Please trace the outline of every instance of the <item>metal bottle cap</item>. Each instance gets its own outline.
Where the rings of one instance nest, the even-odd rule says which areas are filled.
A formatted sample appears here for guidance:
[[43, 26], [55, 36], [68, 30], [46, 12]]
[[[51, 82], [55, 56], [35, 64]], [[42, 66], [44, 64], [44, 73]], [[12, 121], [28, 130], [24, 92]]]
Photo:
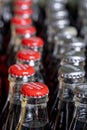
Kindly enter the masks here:
[[67, 10], [63, 9], [65, 10], [61, 10], [56, 12], [51, 12], [48, 17], [50, 18], [48, 19], [54, 20], [58, 20], [66, 18], [68, 18], [69, 15]]
[[60, 20], [56, 21], [58, 20], [54, 21], [53, 21], [50, 23], [52, 27], [57, 29], [58, 27], [58, 29], [63, 28], [69, 25], [69, 20], [67, 19], [63, 19], [65, 20]]
[[69, 1], [67, 0], [49, 0], [56, 3], [57, 2], [65, 4]]
[[26, 83], [22, 86], [21, 93], [22, 94], [29, 97], [34, 98], [40, 98], [49, 94], [49, 92], [48, 87], [44, 84], [37, 82], [28, 82], [30, 83]]
[[65, 4], [54, 2], [48, 2], [47, 7], [46, 11], [47, 10], [56, 11], [63, 10], [65, 8], [64, 5]]
[[77, 64], [81, 62], [81, 63], [85, 63], [86, 58], [84, 53], [83, 52], [79, 52], [74, 50], [71, 50], [65, 53], [64, 54], [63, 58], [61, 62], [64, 63]]
[[68, 64], [66, 65], [61, 66], [58, 72], [60, 77], [68, 79], [77, 79], [81, 78], [85, 76], [85, 72], [83, 68], [82, 70], [82, 67], [78, 66], [80, 67], [77, 67], [73, 65]]

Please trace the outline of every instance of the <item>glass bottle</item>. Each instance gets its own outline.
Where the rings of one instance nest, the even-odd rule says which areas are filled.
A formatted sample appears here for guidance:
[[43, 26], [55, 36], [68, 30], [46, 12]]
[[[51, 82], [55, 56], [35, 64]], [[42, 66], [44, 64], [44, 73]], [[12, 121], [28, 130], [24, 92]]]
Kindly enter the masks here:
[[[16, 37], [14, 46], [13, 51], [13, 55], [11, 57], [11, 61], [10, 59], [11, 62], [10, 63], [11, 65], [15, 63], [16, 59], [15, 60], [16, 53], [20, 50], [21, 44], [21, 42], [24, 37], [27, 38], [34, 36], [36, 33], [36, 28], [33, 26], [29, 26], [31, 27], [24, 27], [20, 28], [22, 27], [16, 29], [16, 31], [17, 37], [16, 35], [15, 39]], [[12, 59], [13, 59], [13, 60], [12, 61]]]
[[29, 82], [31, 83], [27, 83], [22, 86], [21, 93], [21, 112], [19, 121], [17, 125], [16, 130], [49, 130], [49, 126], [48, 124], [49, 122], [47, 110], [48, 94], [49, 92], [48, 87], [44, 84], [37, 82]]
[[29, 65], [34, 67], [35, 69], [35, 73], [36, 71], [35, 76], [36, 81], [43, 83], [44, 83], [44, 79], [40, 71], [41, 60], [40, 62], [41, 58], [41, 56], [40, 52], [39, 52], [32, 50], [28, 49], [28, 50], [23, 49], [25, 50], [21, 50], [17, 53], [16, 58], [16, 62], [19, 63], [24, 63], [29, 64]]
[[[60, 32], [55, 34], [54, 39], [54, 43], [52, 47], [53, 49], [53, 53], [52, 51], [51, 56], [48, 63], [49, 65], [47, 68], [46, 66], [47, 73], [47, 77], [48, 83], [51, 83], [47, 86], [49, 86], [53, 88], [58, 85], [58, 79], [57, 81], [58, 73], [57, 72], [60, 66], [61, 57], [62, 53], [66, 50], [65, 49], [63, 46], [65, 45], [62, 44], [68, 44], [66, 43], [65, 42], [62, 37], [66, 37], [70, 36], [71, 37], [75, 37], [77, 35], [77, 31], [74, 27], [68, 26], [70, 27], [66, 27], [60, 31]], [[47, 66], [47, 64], [45, 65]]]
[[43, 54], [44, 56], [43, 52], [44, 42], [42, 38], [35, 36], [32, 37], [28, 38], [24, 38], [21, 43], [21, 48], [24, 49], [31, 49], [35, 51], [39, 51], [41, 55], [41, 61], [40, 70], [46, 82], [46, 76], [45, 69], [43, 65]]
[[20, 95], [21, 85], [22, 85], [27, 82], [34, 81], [35, 81], [34, 76], [35, 72], [34, 68], [26, 64], [15, 64], [11, 66], [8, 71], [9, 73], [8, 79], [9, 81], [9, 91], [8, 95], [7, 100], [0, 116], [0, 129], [3, 130], [10, 130], [10, 129], [14, 130], [16, 123], [17, 125], [18, 120], [18, 116], [20, 112], [20, 105], [21, 107], [20, 100]]
[[46, 9], [46, 22], [47, 26], [46, 24], [47, 28], [47, 47], [45, 47], [49, 50], [47, 51], [51, 51], [50, 48], [51, 44], [54, 43], [53, 35], [58, 31], [63, 28], [69, 25], [68, 14], [67, 10], [65, 9], [65, 5], [60, 2], [56, 1], [55, 2], [53, 1], [48, 1]]
[[76, 86], [75, 91], [74, 89], [75, 99], [75, 109], [73, 117], [69, 130], [86, 130], [87, 128], [87, 83], [83, 84]]
[[15, 43], [16, 41], [16, 29], [18, 26], [19, 28], [21, 24], [21, 27], [28, 27], [32, 24], [32, 20], [28, 18], [26, 19], [21, 18], [21, 17], [16, 16], [12, 18], [11, 25], [11, 38], [8, 46], [7, 53], [7, 66], [10, 66], [10, 62], [12, 61], [11, 57], [15, 57], [13, 56], [14, 54], [13, 55], [9, 53], [12, 52], [13, 52], [15, 44], [17, 43]]
[[59, 70], [59, 76], [58, 78], [59, 82], [59, 86], [58, 93], [54, 102], [51, 106], [53, 107], [51, 107], [50, 116], [50, 128], [53, 130], [64, 130], [68, 129], [71, 122], [73, 116], [74, 104], [74, 96], [73, 89], [79, 84], [84, 82], [86, 80], [84, 79], [85, 71], [81, 68], [83, 67], [75, 67], [77, 66], [66, 64], [68, 65], [61, 66]]

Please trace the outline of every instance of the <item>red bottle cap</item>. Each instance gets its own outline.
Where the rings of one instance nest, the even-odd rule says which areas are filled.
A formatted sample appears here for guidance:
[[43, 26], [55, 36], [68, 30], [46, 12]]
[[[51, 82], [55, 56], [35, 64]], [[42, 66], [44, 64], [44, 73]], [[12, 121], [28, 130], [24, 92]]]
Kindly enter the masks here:
[[11, 66], [8, 71], [12, 76], [30, 76], [34, 75], [35, 71], [34, 68], [26, 64], [15, 64]]
[[32, 37], [28, 39], [26, 38], [25, 37], [22, 41], [22, 45], [30, 47], [42, 47], [44, 44], [44, 42], [41, 38], [37, 37]]
[[33, 10], [31, 9], [21, 10], [23, 9], [16, 9], [14, 13], [17, 15], [32, 15], [33, 14]]
[[33, 60], [34, 61], [38, 60], [42, 57], [41, 56], [40, 52], [38, 52], [33, 50], [27, 49], [29, 50], [22, 50], [17, 53], [17, 59], [27, 61]]
[[36, 32], [36, 28], [34, 26], [30, 26], [25, 28], [21, 27], [16, 28], [16, 32], [18, 35], [22, 35], [29, 34], [30, 36], [35, 34]]
[[31, 25], [32, 24], [32, 20], [28, 18], [26, 19], [24, 19], [20, 17], [15, 16], [14, 18], [13, 16], [12, 23], [12, 24], [19, 25], [19, 26], [22, 25]]
[[24, 1], [20, 0], [16, 0], [14, 4], [14, 6], [18, 7], [27, 6], [29, 7], [32, 6], [32, 1], [30, 0], [22, 0]]
[[42, 97], [48, 95], [49, 91], [47, 86], [44, 84], [37, 82], [29, 82], [31, 83], [26, 83], [22, 86], [21, 93], [22, 94], [26, 96], [33, 97]]

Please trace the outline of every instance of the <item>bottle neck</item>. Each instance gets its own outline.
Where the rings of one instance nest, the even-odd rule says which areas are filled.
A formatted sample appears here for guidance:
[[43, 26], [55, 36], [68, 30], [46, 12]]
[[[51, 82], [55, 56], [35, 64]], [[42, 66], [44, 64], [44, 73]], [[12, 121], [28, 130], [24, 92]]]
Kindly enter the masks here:
[[40, 52], [40, 53], [42, 57], [43, 47], [36, 47], [28, 46], [30, 47], [22, 45], [21, 48], [22, 49], [32, 49], [32, 50]]
[[83, 69], [85, 66], [85, 61], [79, 62], [80, 61], [75, 62], [65, 61], [67, 60], [62, 60], [61, 63], [61, 65], [70, 64], [76, 66], [81, 66]]
[[10, 103], [14, 104], [12, 103], [16, 104], [20, 104], [20, 93], [21, 87], [24, 83], [29, 82], [35, 81], [34, 80], [34, 76], [29, 77], [25, 77], [19, 78], [11, 77], [11, 75], [9, 75], [9, 87], [10, 85], [9, 90], [8, 101], [10, 101]]
[[74, 92], [73, 92], [75, 87], [77, 86], [75, 85], [79, 85], [79, 84], [84, 82], [84, 78], [74, 79], [69, 79], [71, 80], [67, 79], [63, 79], [59, 77], [59, 88], [60, 94], [60, 98], [62, 98], [66, 101], [72, 101], [70, 102], [74, 101]]
[[17, 59], [16, 62], [17, 63], [27, 64], [35, 68], [35, 70], [37, 73], [40, 69], [41, 64], [41, 60], [33, 61], [34, 60], [26, 61], [18, 59]]
[[48, 124], [49, 120], [48, 120], [47, 105], [47, 101], [46, 97], [42, 98], [32, 98], [32, 99], [22, 96], [21, 97], [21, 113], [19, 122], [17, 127], [23, 127], [21, 126], [32, 129], [34, 128], [38, 128], [36, 129], [43, 127], [47, 124]]

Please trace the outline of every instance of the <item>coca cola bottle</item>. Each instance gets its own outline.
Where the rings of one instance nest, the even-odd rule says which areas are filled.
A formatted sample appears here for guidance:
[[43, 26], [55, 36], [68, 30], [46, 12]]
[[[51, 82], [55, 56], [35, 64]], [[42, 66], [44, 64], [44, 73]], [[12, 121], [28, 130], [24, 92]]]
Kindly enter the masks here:
[[81, 68], [83, 67], [77, 67], [72, 65], [66, 64], [68, 65], [65, 65], [61, 67], [60, 66], [59, 72], [59, 76], [58, 78], [59, 82], [59, 86], [58, 93], [56, 97], [56, 99], [52, 105], [52, 107], [50, 113], [50, 128], [53, 130], [64, 130], [68, 129], [71, 122], [73, 116], [74, 106], [74, 95], [73, 91], [75, 87], [79, 84], [84, 82], [86, 80], [84, 79], [85, 71]]
[[49, 92], [48, 87], [44, 84], [37, 82], [29, 82], [31, 83], [27, 83], [22, 86], [21, 93], [21, 112], [19, 121], [17, 125], [16, 130], [32, 130], [30, 129], [35, 130], [49, 130], [49, 126], [48, 124], [49, 122], [47, 110], [48, 94]]
[[12, 56], [10, 57], [14, 60], [11, 60], [10, 64], [14, 64], [16, 59], [15, 58], [16, 54], [20, 49], [21, 45], [21, 41], [24, 37], [27, 38], [28, 38], [35, 35], [36, 31], [35, 27], [33, 26], [29, 26], [31, 27], [21, 28], [17, 28], [16, 31], [17, 36], [15, 40], [15, 42], [13, 50], [13, 58]]
[[0, 116], [0, 129], [3, 130], [7, 130], [11, 129], [14, 130], [16, 125], [17, 124], [20, 111], [21, 104], [20, 103], [20, 95], [21, 85], [22, 85], [27, 82], [34, 81], [35, 81], [34, 76], [35, 72], [34, 68], [26, 64], [14, 64], [14, 65], [10, 67], [8, 71], [9, 73], [8, 79], [9, 81], [9, 93], [7, 99], [7, 100]]
[[14, 57], [14, 53], [12, 54], [10, 54], [10, 52], [14, 52], [15, 49], [14, 48], [15, 44], [17, 44], [16, 41], [16, 27], [20, 27], [21, 24], [21, 27], [25, 27], [23, 28], [28, 27], [32, 24], [32, 20], [30, 19], [25, 19], [15, 16], [12, 20], [11, 24], [12, 22], [11, 27], [11, 36], [12, 34], [11, 38], [7, 51], [7, 66], [10, 66], [13, 58]]
[[87, 83], [84, 84], [83, 84], [76, 86], [76, 87], [74, 91], [75, 97], [75, 109], [73, 117], [71, 124], [69, 128], [69, 130], [86, 130], [87, 128]]
[[21, 48], [24, 49], [31, 49], [37, 51], [39, 51], [41, 54], [41, 61], [40, 70], [46, 82], [46, 76], [45, 69], [43, 65], [43, 54], [44, 56], [43, 52], [44, 54], [43, 50], [44, 42], [42, 38], [35, 36], [28, 38], [24, 38], [22, 41]]
[[35, 75], [35, 77], [36, 81], [44, 83], [44, 79], [40, 71], [41, 60], [40, 62], [41, 58], [41, 56], [40, 52], [38, 52], [33, 50], [27, 49], [29, 50], [21, 50], [17, 53], [16, 58], [16, 62], [18, 63], [22, 63], [23, 64], [24, 63], [29, 64], [29, 65], [34, 67], [36, 72]]

